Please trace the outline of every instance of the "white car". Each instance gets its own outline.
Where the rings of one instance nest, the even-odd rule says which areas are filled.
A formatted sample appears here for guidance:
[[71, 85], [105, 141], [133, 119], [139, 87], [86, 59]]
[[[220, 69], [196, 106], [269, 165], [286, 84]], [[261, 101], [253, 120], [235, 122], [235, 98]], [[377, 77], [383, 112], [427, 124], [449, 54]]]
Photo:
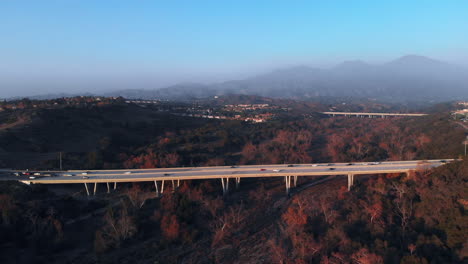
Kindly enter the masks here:
[[280, 172], [282, 170], [276, 169], [272, 170], [275, 172]]
[[126, 174], [127, 174], [127, 175], [132, 173], [128, 171], [128, 172], [123, 173]]
[[29, 179], [35, 179], [37, 177], [33, 176], [30, 176]]
[[87, 172], [83, 172], [83, 173], [80, 174], [82, 175], [87, 175], [88, 173]]
[[73, 174], [64, 174], [61, 176], [73, 176]]
[[312, 167], [317, 167], [319, 165], [317, 164], [313, 164]]

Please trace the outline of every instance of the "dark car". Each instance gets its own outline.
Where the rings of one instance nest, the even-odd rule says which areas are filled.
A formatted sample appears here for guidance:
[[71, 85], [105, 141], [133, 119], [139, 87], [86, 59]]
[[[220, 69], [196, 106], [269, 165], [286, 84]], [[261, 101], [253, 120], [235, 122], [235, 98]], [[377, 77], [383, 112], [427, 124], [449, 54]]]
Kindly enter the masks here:
[[335, 168], [329, 168], [329, 170], [335, 170]]
[[286, 166], [288, 167], [294, 167], [294, 165], [293, 164], [289, 164], [289, 165]]
[[166, 173], [165, 172], [164, 176], [170, 176], [172, 174]]
[[259, 170], [261, 171], [265, 171], [267, 170], [263, 168], [261, 169]]

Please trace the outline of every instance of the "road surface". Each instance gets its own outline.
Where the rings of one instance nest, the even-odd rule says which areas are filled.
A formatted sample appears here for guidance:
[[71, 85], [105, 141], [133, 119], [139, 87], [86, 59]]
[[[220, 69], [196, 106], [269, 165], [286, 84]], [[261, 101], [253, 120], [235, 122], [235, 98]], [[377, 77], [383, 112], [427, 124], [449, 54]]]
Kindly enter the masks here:
[[0, 180], [18, 180], [26, 183], [41, 184], [61, 184], [84, 183], [139, 182], [144, 182], [168, 180], [192, 180], [196, 179], [245, 178], [273, 177], [292, 176], [308, 176], [376, 174], [387, 173], [404, 173], [422, 168], [430, 168], [442, 165], [453, 160], [449, 159], [442, 160], [412, 161], [393, 161], [374, 163], [369, 162], [347, 163], [323, 164], [308, 164], [292, 165], [282, 164], [270, 165], [232, 166], [200, 167], [145, 169], [115, 170], [92, 170], [88, 171], [80, 170], [75, 170], [55, 172], [40, 172], [41, 175], [50, 174], [53, 176], [37, 176], [33, 179], [26, 175], [14, 176], [14, 171], [4, 170], [0, 172]]

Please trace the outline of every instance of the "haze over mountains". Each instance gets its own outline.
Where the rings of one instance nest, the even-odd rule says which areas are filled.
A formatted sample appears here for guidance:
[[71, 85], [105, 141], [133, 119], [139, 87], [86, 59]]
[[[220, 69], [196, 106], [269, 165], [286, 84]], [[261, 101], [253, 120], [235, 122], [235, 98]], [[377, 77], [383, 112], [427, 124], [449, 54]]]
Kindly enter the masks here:
[[209, 97], [217, 95], [236, 94], [256, 95], [268, 97], [298, 99], [306, 100], [315, 98], [332, 96], [339, 97], [373, 98], [392, 102], [413, 101], [438, 101], [468, 99], [468, 69], [422, 56], [408, 55], [380, 65], [369, 64], [362, 61], [346, 61], [329, 69], [325, 69], [301, 66], [286, 68], [242, 80], [235, 80], [211, 84], [183, 83], [160, 89], [129, 89], [97, 94], [108, 96], [122, 96], [126, 98], [184, 100]]
[[468, 98], [468, 82], [467, 69], [421, 56], [408, 55], [381, 65], [374, 65], [359, 61], [346, 61], [330, 69], [324, 69], [302, 66], [283, 69], [243, 80], [230, 81], [208, 85], [196, 84], [181, 84], [157, 90], [123, 90], [112, 94], [132, 98], [147, 98], [186, 99], [229, 94], [244, 94], [283, 98], [304, 99], [322, 96], [357, 97], [373, 98], [390, 101], [425, 100], [432, 100], [437, 101]]

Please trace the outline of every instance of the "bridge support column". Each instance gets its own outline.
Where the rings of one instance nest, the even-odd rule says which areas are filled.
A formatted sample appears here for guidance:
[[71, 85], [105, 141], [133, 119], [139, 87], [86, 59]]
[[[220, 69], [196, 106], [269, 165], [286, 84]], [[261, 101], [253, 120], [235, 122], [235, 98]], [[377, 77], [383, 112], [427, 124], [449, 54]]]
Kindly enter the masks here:
[[286, 190], [286, 194], [288, 194], [289, 195], [291, 183], [291, 176], [285, 176], [285, 182]]
[[114, 190], [116, 190], [117, 184], [117, 182], [114, 182]]
[[110, 187], [109, 182], [106, 183], [107, 187], [107, 192], [109, 195], [110, 191]]
[[159, 189], [157, 183], [157, 181], [154, 181], [154, 183], [156, 191], [156, 195], [158, 198], [160, 194], [159, 193]]
[[175, 183], [173, 179], [172, 182], [172, 192], [175, 192]]
[[348, 175], [348, 191], [350, 191], [352, 184], [353, 186], [354, 175], [350, 173]]
[[229, 178], [221, 178], [222, 185], [223, 191], [223, 195], [226, 195], [228, 193], [229, 189]]
[[177, 182], [177, 188], [179, 188], [180, 184], [180, 179], [178, 179]]
[[97, 189], [97, 182], [95, 182], [94, 187], [94, 195], [96, 195]]
[[156, 195], [158, 198], [161, 194], [162, 196], [162, 194], [164, 190], [164, 180], [162, 180], [161, 183], [161, 190], [159, 189], [158, 182], [156, 181], [154, 181], [154, 183], [156, 191]]
[[236, 189], [238, 189], [240, 184], [240, 177], [236, 177]]
[[297, 183], [298, 177], [297, 175], [295, 176], [294, 177], [294, 187], [297, 187]]
[[90, 195], [87, 183], [84, 183], [87, 194], [88, 197]]

